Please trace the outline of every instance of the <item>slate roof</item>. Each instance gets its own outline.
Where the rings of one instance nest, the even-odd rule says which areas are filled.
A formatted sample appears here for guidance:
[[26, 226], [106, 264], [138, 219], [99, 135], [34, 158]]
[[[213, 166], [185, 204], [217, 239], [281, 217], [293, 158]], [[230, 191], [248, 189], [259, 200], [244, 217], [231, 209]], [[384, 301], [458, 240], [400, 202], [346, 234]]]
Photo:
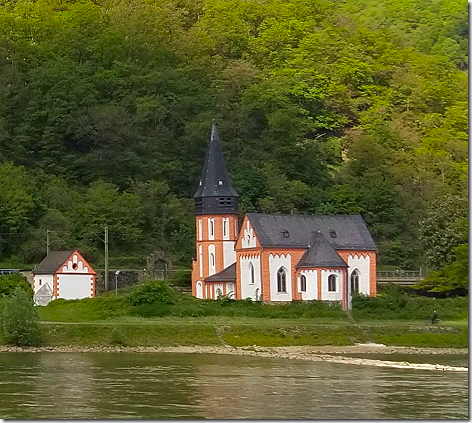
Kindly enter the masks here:
[[198, 188], [194, 197], [238, 197], [237, 193], [233, 187], [226, 168], [215, 122], [213, 119], [211, 136], [208, 148], [199, 188]]
[[205, 282], [234, 282], [236, 279], [236, 263], [234, 263], [224, 269], [220, 272], [218, 273], [205, 278]]
[[319, 231], [326, 239], [333, 248], [338, 249], [376, 250], [377, 248], [366, 226], [364, 221], [360, 215], [341, 215], [321, 216], [268, 214], [248, 213], [247, 215], [254, 229], [262, 247], [297, 248], [307, 248], [311, 241], [314, 233]]
[[332, 246], [320, 232], [315, 232], [310, 243], [308, 250], [304, 253], [296, 267], [348, 267], [347, 263], [343, 260]]
[[50, 251], [49, 253], [37, 267], [33, 270], [33, 274], [37, 275], [42, 274], [54, 274], [59, 268], [75, 250], [64, 250], [62, 251]]

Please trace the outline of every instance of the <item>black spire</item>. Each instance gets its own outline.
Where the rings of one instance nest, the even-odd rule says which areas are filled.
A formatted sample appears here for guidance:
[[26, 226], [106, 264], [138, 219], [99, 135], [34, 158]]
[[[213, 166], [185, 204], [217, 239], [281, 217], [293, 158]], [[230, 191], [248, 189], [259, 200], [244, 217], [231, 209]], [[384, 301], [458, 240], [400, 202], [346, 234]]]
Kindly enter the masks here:
[[195, 214], [217, 214], [238, 213], [238, 195], [232, 186], [231, 182], [224, 163], [223, 155], [216, 127], [215, 121], [213, 119], [211, 136], [199, 187], [195, 195]]

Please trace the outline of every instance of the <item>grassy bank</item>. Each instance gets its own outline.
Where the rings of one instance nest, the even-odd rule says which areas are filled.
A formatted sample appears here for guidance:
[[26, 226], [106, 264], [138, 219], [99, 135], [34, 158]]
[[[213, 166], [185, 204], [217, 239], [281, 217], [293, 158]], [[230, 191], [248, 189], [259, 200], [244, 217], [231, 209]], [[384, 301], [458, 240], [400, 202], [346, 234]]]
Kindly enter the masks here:
[[[282, 304], [266, 304], [246, 300], [234, 301], [224, 298], [217, 300], [201, 300], [178, 293], [161, 282], [151, 281], [126, 291], [104, 294], [97, 297], [80, 300], [56, 300], [44, 307], [38, 307], [41, 323], [41, 342], [43, 346], [160, 346], [207, 346], [220, 345], [243, 346], [268, 346], [333, 345], [340, 346], [371, 342], [395, 346], [448, 347], [464, 348], [468, 346], [467, 298], [454, 298], [438, 299], [414, 297], [395, 290], [382, 294], [377, 298], [355, 297], [353, 312], [344, 312], [336, 302], [294, 302]], [[441, 321], [438, 325], [432, 325], [428, 319], [433, 310], [437, 310]]]
[[339, 324], [313, 321], [313, 319], [245, 319], [235, 318], [230, 321], [226, 319], [214, 319], [196, 318], [191, 320], [182, 318], [159, 318], [155, 319], [134, 319], [125, 322], [117, 321], [74, 322], [57, 323], [42, 322], [42, 345], [47, 346], [157, 346], [161, 347], [174, 346], [210, 346], [217, 345], [244, 346], [267, 346], [334, 345], [339, 346], [370, 342], [381, 343], [391, 346], [442, 347], [463, 348], [468, 347], [468, 328], [466, 324], [441, 325], [435, 326], [413, 322], [386, 325], [365, 323], [358, 324], [345, 321]]

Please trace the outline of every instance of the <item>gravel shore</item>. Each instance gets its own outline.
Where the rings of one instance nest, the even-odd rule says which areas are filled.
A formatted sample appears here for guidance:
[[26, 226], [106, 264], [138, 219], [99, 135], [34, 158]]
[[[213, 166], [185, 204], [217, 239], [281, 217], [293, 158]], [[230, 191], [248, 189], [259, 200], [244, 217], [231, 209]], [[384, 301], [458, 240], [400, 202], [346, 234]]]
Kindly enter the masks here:
[[56, 353], [67, 352], [105, 352], [109, 353], [126, 352], [149, 353], [179, 353], [208, 354], [240, 355], [315, 361], [383, 367], [462, 372], [467, 372], [469, 368], [425, 363], [416, 363], [380, 360], [376, 359], [351, 357], [343, 354], [468, 354], [468, 349], [450, 348], [424, 348], [387, 346], [380, 344], [357, 344], [353, 346], [300, 346], [278, 347], [260, 347], [256, 346], [242, 347], [220, 346], [188, 346], [166, 347], [126, 347], [122, 346], [110, 347], [100, 347], [66, 346], [56, 347], [31, 347], [27, 348], [6, 346], [0, 346], [0, 352], [24, 352], [37, 353], [52, 352]]

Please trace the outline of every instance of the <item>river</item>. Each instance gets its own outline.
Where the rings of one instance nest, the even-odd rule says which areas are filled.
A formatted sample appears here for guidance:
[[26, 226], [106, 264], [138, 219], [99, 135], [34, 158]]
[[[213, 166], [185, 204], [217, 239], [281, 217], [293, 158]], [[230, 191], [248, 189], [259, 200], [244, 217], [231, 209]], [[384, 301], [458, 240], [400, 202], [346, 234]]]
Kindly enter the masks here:
[[[171, 419], [176, 418], [195, 419], [434, 419], [468, 418], [468, 373], [393, 368], [270, 358], [208, 354], [142, 353], [0, 353], [0, 419]], [[467, 366], [467, 355], [435, 358], [445, 364]]]

